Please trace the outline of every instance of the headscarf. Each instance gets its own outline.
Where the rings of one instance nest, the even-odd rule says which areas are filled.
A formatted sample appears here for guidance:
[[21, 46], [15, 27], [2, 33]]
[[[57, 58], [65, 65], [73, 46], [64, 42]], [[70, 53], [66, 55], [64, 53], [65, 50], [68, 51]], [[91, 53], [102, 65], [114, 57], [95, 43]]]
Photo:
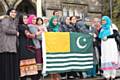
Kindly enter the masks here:
[[103, 20], [107, 21], [106, 22], [106, 24], [102, 24], [101, 30], [99, 34], [99, 38], [103, 39], [103, 38], [108, 36], [111, 35], [110, 28], [110, 27], [112, 23], [111, 19], [107, 16], [103, 16], [102, 19]]
[[24, 24], [23, 18], [25, 17], [23, 16], [27, 16], [27, 20], [28, 18], [27, 14], [22, 14], [24, 15], [20, 15], [19, 18], [19, 24]]
[[32, 21], [34, 17], [37, 17], [34, 15], [30, 15], [28, 18], [28, 24], [32, 24]]
[[[50, 26], [49, 25], [49, 18], [48, 18], [44, 16], [43, 18], [42, 16], [43, 22], [43, 26], [46, 27]], [[43, 21], [47, 20], [47, 22], [45, 22]]]
[[58, 18], [56, 16], [52, 16], [49, 22], [49, 26], [52, 31], [54, 32], [58, 32], [59, 30], [59, 24], [58, 22], [55, 26], [53, 23], [53, 20]]

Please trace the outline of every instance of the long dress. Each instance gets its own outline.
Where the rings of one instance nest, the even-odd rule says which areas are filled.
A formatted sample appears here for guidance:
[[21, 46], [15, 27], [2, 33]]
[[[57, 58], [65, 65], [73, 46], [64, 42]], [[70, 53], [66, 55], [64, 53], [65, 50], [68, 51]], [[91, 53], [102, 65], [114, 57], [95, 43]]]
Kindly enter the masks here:
[[[116, 71], [118, 60], [118, 52], [117, 45], [115, 39], [116, 38], [109, 38], [106, 40], [102, 40], [101, 43], [101, 69], [104, 71], [103, 74], [105, 77], [109, 77], [110, 76], [114, 78], [116, 75]], [[112, 34], [113, 34], [113, 32], [112, 28], [110, 29]]]
[[29, 31], [29, 29], [27, 25], [23, 24], [19, 26], [19, 34], [20, 32], [19, 41], [19, 47], [20, 61], [20, 75], [21, 77], [26, 76], [38, 74], [37, 69], [36, 60], [35, 59], [35, 55], [34, 46], [32, 42], [32, 39], [28, 38], [25, 34], [25, 30]]

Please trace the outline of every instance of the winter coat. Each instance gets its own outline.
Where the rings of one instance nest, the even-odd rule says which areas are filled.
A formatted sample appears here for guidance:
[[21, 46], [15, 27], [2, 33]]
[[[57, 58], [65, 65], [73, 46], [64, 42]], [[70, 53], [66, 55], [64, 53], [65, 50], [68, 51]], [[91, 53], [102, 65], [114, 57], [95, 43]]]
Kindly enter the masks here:
[[0, 53], [6, 52], [15, 53], [17, 52], [17, 46], [16, 48], [17, 39], [17, 35], [16, 37], [17, 33], [17, 25], [18, 27], [17, 23], [17, 19], [13, 19], [10, 17], [6, 18], [4, 18], [1, 22], [0, 31], [1, 29], [0, 36]]

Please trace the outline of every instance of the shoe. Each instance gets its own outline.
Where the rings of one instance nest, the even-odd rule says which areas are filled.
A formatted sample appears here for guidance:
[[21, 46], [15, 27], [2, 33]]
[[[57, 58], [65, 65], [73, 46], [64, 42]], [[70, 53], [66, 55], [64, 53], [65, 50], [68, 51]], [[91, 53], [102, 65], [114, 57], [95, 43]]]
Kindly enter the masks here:
[[78, 76], [76, 77], [74, 78], [76, 79], [80, 79], [80, 77]]
[[67, 78], [65, 77], [61, 77], [61, 80], [67, 80]]
[[70, 79], [74, 79], [76, 77], [72, 76], [68, 76], [68, 80]]
[[82, 72], [83, 77], [84, 79], [87, 78], [87, 74], [84, 72]]

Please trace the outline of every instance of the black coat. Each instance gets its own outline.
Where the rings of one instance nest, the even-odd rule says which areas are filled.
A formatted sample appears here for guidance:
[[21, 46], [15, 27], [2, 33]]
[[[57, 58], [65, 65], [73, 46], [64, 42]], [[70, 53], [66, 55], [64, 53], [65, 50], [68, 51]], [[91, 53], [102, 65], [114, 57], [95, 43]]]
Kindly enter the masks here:
[[60, 31], [63, 32], [76, 32], [76, 30], [74, 26], [70, 25], [63, 23], [65, 24], [61, 24]]
[[32, 41], [32, 39], [26, 37], [25, 32], [25, 30], [28, 30], [29, 32], [29, 29], [27, 25], [21, 24], [23, 25], [19, 25], [18, 29], [20, 34], [19, 37], [19, 49], [18, 49], [20, 56], [21, 59], [28, 59], [35, 58], [35, 56], [34, 49], [30, 48], [27, 47], [31, 46], [35, 46], [34, 45]]

